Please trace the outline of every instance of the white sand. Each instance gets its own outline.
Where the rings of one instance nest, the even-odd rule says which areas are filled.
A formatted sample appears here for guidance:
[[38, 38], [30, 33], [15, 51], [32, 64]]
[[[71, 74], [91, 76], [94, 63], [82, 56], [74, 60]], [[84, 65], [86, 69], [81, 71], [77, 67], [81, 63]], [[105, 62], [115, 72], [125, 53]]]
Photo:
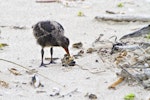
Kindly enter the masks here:
[[[38, 72], [46, 76], [50, 79], [55, 81], [60, 84], [66, 86], [65, 88], [51, 81], [40, 76], [39, 77], [44, 87], [37, 88], [33, 88], [29, 83], [33, 75], [28, 75], [25, 69], [21, 68], [16, 65], [11, 64], [0, 60], [0, 80], [2, 80], [9, 83], [9, 88], [5, 88], [0, 86], [0, 100], [18, 100], [22, 99], [27, 100], [42, 100], [89, 100], [85, 97], [86, 93], [91, 93], [96, 94], [99, 100], [123, 100], [123, 98], [126, 94], [133, 93], [136, 95], [136, 100], [149, 100], [150, 96], [149, 91], [145, 90], [140, 85], [130, 86], [125, 82], [119, 85], [116, 90], [109, 90], [108, 86], [116, 80], [117, 80], [116, 73], [117, 68], [113, 68], [110, 66], [102, 64], [99, 58], [96, 53], [90, 54], [86, 54], [82, 57], [76, 60], [77, 64], [81, 65], [85, 68], [92, 70], [92, 68], [96, 68], [107, 71], [99, 74], [93, 74], [76, 66], [70, 69], [61, 67], [61, 59], [65, 53], [62, 48], [54, 48], [54, 57], [59, 57], [56, 65], [50, 65], [46, 68], [39, 68], [40, 63], [41, 59], [40, 50], [40, 46], [36, 44], [36, 42], [33, 36], [31, 26], [37, 22], [43, 20], [55, 20], [59, 22], [64, 26], [65, 30], [65, 34], [70, 40], [70, 48], [71, 56], [75, 54], [80, 50], [71, 48], [73, 43], [80, 42], [84, 43], [83, 48], [85, 50], [90, 47], [93, 41], [98, 37], [100, 33], [103, 34], [106, 39], [112, 35], [116, 35], [120, 37], [125, 34], [135, 31], [134, 29], [140, 28], [149, 24], [150, 23], [134, 22], [125, 23], [103, 22], [98, 22], [94, 20], [94, 17], [101, 14], [105, 14], [106, 10], [128, 14], [141, 15], [150, 15], [150, 4], [149, 0], [106, 0], [86, 0], [80, 3], [69, 3], [70, 7], [66, 7], [61, 3], [35, 3], [35, 0], [0, 0], [0, 26], [25, 26], [28, 28], [24, 30], [17, 30], [9, 28], [10, 27], [1, 28], [0, 41], [9, 44], [9, 46], [0, 51], [0, 58], [6, 59], [17, 63], [27, 67], [27, 68], [34, 69], [38, 70]], [[77, 88], [79, 92], [75, 93], [70, 97], [66, 96], [63, 98], [49, 96], [52, 91], [55, 87], [60, 89], [60, 93], [61, 95], [69, 93]], [[15, 76], [7, 70], [11, 68], [15, 68], [21, 72], [22, 76]], [[78, 17], [77, 15], [80, 10], [85, 14], [85, 17]], [[122, 8], [118, 8], [117, 5], [120, 2], [126, 2]], [[45, 48], [45, 57], [49, 57], [49, 48]], [[46, 93], [35, 93], [39, 90], [46, 91]], [[94, 62], [98, 58], [99, 63]], [[28, 84], [21, 84], [26, 83]]]

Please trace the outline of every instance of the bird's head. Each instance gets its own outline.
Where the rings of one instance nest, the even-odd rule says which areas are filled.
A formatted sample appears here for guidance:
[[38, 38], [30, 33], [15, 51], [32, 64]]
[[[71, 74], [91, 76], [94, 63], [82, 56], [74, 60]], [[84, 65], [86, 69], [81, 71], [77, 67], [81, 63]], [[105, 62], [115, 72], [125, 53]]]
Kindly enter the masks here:
[[69, 49], [68, 49], [70, 42], [68, 38], [64, 36], [63, 36], [61, 40], [61, 46], [65, 49], [66, 53], [70, 56]]

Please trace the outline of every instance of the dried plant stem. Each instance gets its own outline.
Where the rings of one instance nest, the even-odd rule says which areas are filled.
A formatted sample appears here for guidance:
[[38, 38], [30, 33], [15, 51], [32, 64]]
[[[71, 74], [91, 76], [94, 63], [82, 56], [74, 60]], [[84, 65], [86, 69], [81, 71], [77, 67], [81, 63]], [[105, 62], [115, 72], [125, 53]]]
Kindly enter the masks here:
[[[4, 59], [0, 59], [2, 61], [8, 62], [18, 66], [27, 70], [29, 71], [32, 70], [28, 68], [19, 64], [15, 63], [15, 62]], [[37, 72], [35, 73], [46, 79], [52, 82], [57, 84], [58, 85], [63, 86], [61, 87], [65, 87], [65, 86], [51, 79], [50, 79], [47, 77]]]
[[19, 66], [27, 70], [31, 70], [30, 69], [23, 66], [14, 62], [8, 60], [2, 59], [0, 59], [0, 60], [11, 63], [15, 65]]
[[77, 66], [83, 70], [86, 70], [93, 74], [96, 74], [101, 73], [106, 71], [104, 70], [94, 72], [88, 69], [83, 67], [80, 65], [76, 64]]

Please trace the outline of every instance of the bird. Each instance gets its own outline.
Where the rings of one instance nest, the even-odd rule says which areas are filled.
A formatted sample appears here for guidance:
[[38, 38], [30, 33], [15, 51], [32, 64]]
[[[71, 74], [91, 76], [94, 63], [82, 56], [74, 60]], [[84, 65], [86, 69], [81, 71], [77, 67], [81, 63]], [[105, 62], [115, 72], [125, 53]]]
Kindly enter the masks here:
[[64, 30], [63, 26], [59, 23], [60, 22], [47, 20], [45, 21], [40, 21], [35, 24], [32, 26], [33, 32], [33, 34], [37, 42], [37, 45], [38, 43], [41, 47], [41, 62], [40, 67], [44, 66], [45, 68], [47, 64], [44, 64], [43, 62], [44, 52], [44, 48], [46, 47], [50, 47], [50, 53], [51, 57], [50, 62], [49, 64], [56, 63], [53, 60], [53, 47], [57, 47], [55, 46], [62, 47], [64, 49], [68, 56], [69, 55], [70, 57], [70, 53], [68, 48], [70, 43], [69, 38], [65, 36], [64, 35]]

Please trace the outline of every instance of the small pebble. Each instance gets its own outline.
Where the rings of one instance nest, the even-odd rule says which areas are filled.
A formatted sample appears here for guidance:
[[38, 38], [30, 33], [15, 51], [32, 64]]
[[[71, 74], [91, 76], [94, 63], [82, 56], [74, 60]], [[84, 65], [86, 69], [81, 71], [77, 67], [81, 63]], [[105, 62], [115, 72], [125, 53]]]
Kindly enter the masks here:
[[95, 62], [100, 62], [97, 60], [95, 60]]
[[97, 99], [97, 96], [94, 94], [90, 94], [89, 97], [89, 99], [93, 99], [91, 100], [96, 99]]

